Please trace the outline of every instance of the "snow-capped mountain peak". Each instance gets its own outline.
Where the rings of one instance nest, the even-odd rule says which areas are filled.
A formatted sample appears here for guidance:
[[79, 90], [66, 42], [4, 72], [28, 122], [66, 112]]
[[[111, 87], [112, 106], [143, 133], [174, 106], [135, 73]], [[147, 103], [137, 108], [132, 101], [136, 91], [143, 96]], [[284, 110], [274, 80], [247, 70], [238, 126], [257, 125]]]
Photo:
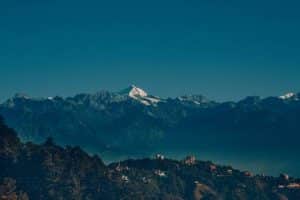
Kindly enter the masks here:
[[291, 92], [284, 95], [280, 96], [279, 97], [279, 98], [285, 100], [290, 99], [297, 96], [296, 95], [296, 94]]
[[142, 89], [134, 85], [131, 85], [131, 86], [124, 90], [119, 93], [119, 94], [123, 95], [127, 95], [131, 98], [136, 100], [143, 104], [148, 106], [156, 104], [161, 101], [160, 98], [156, 97], [150, 95]]
[[131, 97], [141, 96], [142, 97], [148, 96], [147, 92], [146, 92], [142, 89], [134, 85], [133, 85], [129, 86], [129, 87], [125, 89], [120, 91], [119, 94], [123, 95], [127, 95]]
[[139, 88], [134, 85], [132, 85], [130, 86], [130, 90], [128, 94], [128, 95], [133, 98], [138, 97], [147, 97], [148, 95], [143, 89]]

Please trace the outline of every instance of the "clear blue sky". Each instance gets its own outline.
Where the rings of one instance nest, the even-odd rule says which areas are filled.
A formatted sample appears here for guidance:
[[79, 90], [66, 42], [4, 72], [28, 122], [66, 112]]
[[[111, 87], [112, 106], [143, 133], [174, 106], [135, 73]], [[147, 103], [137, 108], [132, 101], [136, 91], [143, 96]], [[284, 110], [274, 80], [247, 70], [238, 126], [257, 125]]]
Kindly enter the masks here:
[[94, 92], [101, 89], [119, 90], [131, 84], [136, 84], [154, 94], [166, 97], [189, 93], [202, 94], [217, 100], [235, 100], [248, 95], [277, 95], [291, 91], [300, 92], [300, 2], [285, 0], [253, 0], [249, 1], [233, 0], [229, 1], [217, 0], [153, 0], [149, 1], [115, 0], [106, 1], [98, 0], [12, 0], [0, 2], [0, 102], [18, 92], [25, 92], [32, 96], [50, 96], [59, 95], [66, 96], [81, 92]]

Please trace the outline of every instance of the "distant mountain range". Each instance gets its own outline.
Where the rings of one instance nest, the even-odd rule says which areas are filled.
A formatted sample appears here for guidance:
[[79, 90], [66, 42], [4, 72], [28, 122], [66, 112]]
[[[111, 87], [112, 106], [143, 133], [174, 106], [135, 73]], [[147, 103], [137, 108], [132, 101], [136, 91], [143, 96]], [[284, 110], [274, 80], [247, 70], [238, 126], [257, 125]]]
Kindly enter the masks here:
[[7, 200], [121, 200], [136, 200], [140, 199], [151, 200], [245, 200], [251, 199], [266, 200], [298, 200], [300, 196], [300, 179], [293, 178], [286, 174], [282, 174], [278, 177], [273, 177], [261, 175], [254, 175], [250, 172], [237, 170], [229, 166], [221, 166], [208, 161], [198, 161], [194, 156], [189, 156], [182, 160], [167, 159], [162, 154], [155, 157], [135, 160], [132, 159], [105, 165], [99, 156], [91, 156], [78, 147], [60, 147], [50, 139], [40, 145], [31, 142], [25, 143], [20, 141], [15, 132], [4, 124], [0, 117], [0, 200]]
[[131, 86], [119, 92], [100, 91], [94, 94], [79, 94], [73, 97], [61, 98], [63, 97], [32, 98], [28, 96], [19, 94], [0, 105], [0, 112], [9, 126], [14, 128], [22, 139], [26, 141], [43, 142], [46, 138], [51, 137], [58, 143], [62, 145], [78, 145], [91, 152], [97, 152], [104, 156], [112, 154], [133, 155], [149, 155], [157, 151], [170, 152], [193, 151], [210, 152], [237, 152], [241, 153], [274, 152], [278, 155], [298, 155], [300, 151], [299, 141], [300, 137], [300, 94], [291, 93], [277, 97], [262, 98], [255, 96], [249, 97], [237, 102], [218, 102], [210, 100], [201, 95], [188, 95], [175, 98], [162, 98], [152, 95], [135, 86]]

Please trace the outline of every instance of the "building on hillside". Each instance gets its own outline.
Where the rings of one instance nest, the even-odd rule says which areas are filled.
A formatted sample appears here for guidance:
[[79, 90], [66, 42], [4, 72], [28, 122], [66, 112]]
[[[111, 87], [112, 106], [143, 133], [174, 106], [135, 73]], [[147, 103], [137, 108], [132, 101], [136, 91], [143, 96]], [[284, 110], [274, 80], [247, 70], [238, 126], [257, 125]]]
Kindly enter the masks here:
[[194, 156], [188, 156], [183, 160], [184, 164], [189, 165], [195, 165], [196, 163], [196, 157]]
[[212, 164], [212, 165], [209, 166], [210, 173], [211, 172], [215, 172], [217, 170], [217, 166]]
[[300, 184], [298, 183], [289, 183], [291, 184], [287, 185], [287, 188], [290, 189], [300, 189]]
[[142, 180], [144, 184], [148, 184], [151, 183], [151, 179], [149, 178], [143, 177]]
[[166, 172], [160, 170], [156, 170], [155, 169], [154, 174], [160, 177], [166, 177], [166, 175], [167, 177]]
[[280, 179], [286, 181], [290, 180], [289, 179], [289, 175], [287, 174], [282, 173], [281, 175], [280, 173]]
[[121, 179], [122, 179], [123, 182], [128, 183], [129, 181], [129, 180], [128, 176], [122, 175]]
[[122, 170], [122, 168], [120, 162], [119, 162], [115, 169], [117, 172], [121, 172]]
[[228, 169], [227, 172], [228, 175], [232, 175], [233, 174], [233, 170], [232, 169]]
[[251, 172], [247, 171], [246, 171], [243, 173], [245, 177], [253, 177], [253, 174]]
[[155, 158], [158, 160], [164, 160], [165, 158], [165, 156], [161, 154], [156, 154]]
[[119, 162], [117, 166], [116, 165], [115, 169], [116, 172], [129, 171], [130, 170], [128, 166], [122, 166], [120, 162]]

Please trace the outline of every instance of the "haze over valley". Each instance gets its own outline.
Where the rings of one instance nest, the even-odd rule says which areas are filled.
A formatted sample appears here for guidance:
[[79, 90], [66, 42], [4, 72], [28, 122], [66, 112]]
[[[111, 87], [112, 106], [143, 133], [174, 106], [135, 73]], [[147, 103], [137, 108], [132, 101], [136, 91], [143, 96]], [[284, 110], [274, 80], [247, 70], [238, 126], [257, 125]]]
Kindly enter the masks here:
[[217, 102], [200, 95], [187, 95], [174, 98], [163, 98], [148, 94], [145, 90], [133, 85], [119, 92], [101, 91], [94, 94], [79, 94], [72, 97], [58, 97], [35, 98], [27, 95], [17, 94], [0, 105], [0, 112], [9, 126], [15, 129], [24, 141], [43, 142], [49, 137], [53, 138], [60, 145], [77, 145], [91, 153], [98, 153], [107, 163], [129, 158], [135, 158], [150, 157], [160, 152], [172, 158], [180, 159], [187, 155], [195, 155], [202, 160], [211, 160], [217, 163], [232, 165], [246, 170], [273, 175], [285, 172], [296, 176], [300, 175], [298, 171], [300, 161], [297, 156], [300, 151], [298, 147], [300, 110], [300, 94], [292, 93], [275, 97], [260, 98], [256, 96], [248, 97], [236, 102]]

